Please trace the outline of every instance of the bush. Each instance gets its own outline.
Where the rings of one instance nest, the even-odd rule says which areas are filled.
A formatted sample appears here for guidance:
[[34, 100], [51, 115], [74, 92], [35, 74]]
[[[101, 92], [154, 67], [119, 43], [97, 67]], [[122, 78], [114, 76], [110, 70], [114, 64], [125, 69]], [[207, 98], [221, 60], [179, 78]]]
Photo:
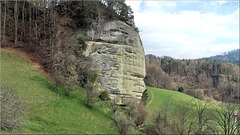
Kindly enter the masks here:
[[178, 90], [178, 91], [183, 93], [184, 92], [184, 88], [183, 87], [179, 87]]
[[124, 113], [119, 110], [118, 110], [113, 114], [113, 118], [114, 124], [117, 128], [120, 135], [132, 134], [134, 133], [134, 129], [135, 125]]
[[142, 125], [145, 121], [148, 114], [148, 112], [145, 107], [143, 103], [140, 103], [138, 109], [138, 115], [135, 121], [135, 123], [137, 126]]
[[148, 122], [146, 127], [144, 131], [147, 134], [170, 134], [170, 129], [168, 129], [172, 126], [169, 125], [169, 120], [166, 114], [166, 113], [161, 110], [158, 110], [157, 112], [152, 115], [152, 117], [151, 121]]
[[199, 99], [204, 100], [204, 92], [200, 90], [196, 89], [198, 90], [194, 90], [194, 96], [193, 94], [194, 97]]
[[1, 83], [0, 100], [1, 118], [0, 125], [1, 129], [6, 129], [6, 130], [19, 128], [22, 125], [23, 115], [24, 114], [22, 102], [21, 103], [20, 98], [16, 91], [17, 90], [12, 89], [9, 85], [5, 84], [1, 79]]
[[105, 90], [99, 93], [101, 94], [99, 96], [101, 100], [110, 100], [109, 93], [107, 90]]
[[133, 99], [129, 99], [131, 100], [127, 101], [125, 109], [125, 112], [128, 117], [131, 121], [135, 121], [139, 114], [138, 111], [138, 105], [137, 100]]
[[77, 49], [85, 51], [87, 47], [87, 45], [86, 41], [89, 40], [88, 37], [84, 36], [81, 36], [78, 38], [78, 42], [80, 46], [79, 48], [75, 48]]

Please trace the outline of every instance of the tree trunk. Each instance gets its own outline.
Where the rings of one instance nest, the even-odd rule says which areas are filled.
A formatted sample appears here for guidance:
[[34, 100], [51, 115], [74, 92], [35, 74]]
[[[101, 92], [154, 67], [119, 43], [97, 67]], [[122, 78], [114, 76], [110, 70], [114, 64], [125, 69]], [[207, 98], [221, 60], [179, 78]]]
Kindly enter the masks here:
[[38, 21], [37, 16], [38, 18], [38, 12], [36, 8], [35, 11], [35, 31], [36, 41], [38, 37], [38, 24], [37, 26]]
[[23, 32], [23, 39], [25, 36], [25, 0], [24, 0], [23, 4], [22, 13], [22, 18]]
[[31, 4], [29, 2], [29, 38], [30, 36], [29, 41], [30, 39], [32, 34], [31, 33], [31, 29], [32, 17]]
[[[52, 30], [51, 37], [52, 35], [51, 41], [50, 45], [51, 43], [51, 52], [53, 58], [54, 55], [54, 42], [53, 42], [55, 38], [55, 29], [56, 31], [55, 27], [56, 29], [55, 18], [55, 13], [53, 9], [52, 12], [52, 17], [53, 15], [52, 19], [53, 17], [52, 22]], [[53, 2], [54, 4], [55, 6], [55, 1]]]
[[14, 44], [15, 42], [15, 47], [17, 47], [17, 37], [18, 23], [18, 11], [17, 7], [18, 9], [17, 0], [15, 2], [14, 12], [15, 24], [15, 37]]
[[5, 32], [6, 34], [6, 17], [7, 5], [7, 1], [5, 1], [4, 10], [4, 16], [3, 29], [3, 35], [2, 33], [3, 37], [3, 42], [6, 43], [5, 36], [6, 36]]
[[1, 21], [2, 13], [1, 7], [2, 9], [2, 3], [0, 1], [0, 11], [1, 9], [0, 14], [0, 44], [2, 47], [2, 35], [1, 30], [2, 32], [1, 23], [2, 25]]
[[58, 91], [58, 82], [56, 82], [56, 89], [54, 90]]
[[66, 94], [66, 96], [69, 96], [70, 92], [70, 86], [68, 86]]
[[45, 5], [44, 10], [44, 22], [43, 26], [44, 28], [43, 27], [44, 32], [44, 36], [46, 34], [45, 30], [46, 20], [46, 16], [45, 18], [46, 14], [46, 1], [44, 0], [44, 7]]

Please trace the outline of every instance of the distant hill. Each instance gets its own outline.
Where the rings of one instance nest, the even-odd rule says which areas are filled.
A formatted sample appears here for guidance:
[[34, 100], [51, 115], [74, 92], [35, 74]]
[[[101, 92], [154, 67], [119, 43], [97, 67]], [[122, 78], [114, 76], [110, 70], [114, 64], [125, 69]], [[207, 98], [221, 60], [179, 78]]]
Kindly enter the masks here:
[[212, 59], [210, 60], [221, 61], [226, 61], [230, 63], [237, 64], [239, 66], [240, 66], [239, 53], [240, 50], [239, 49], [235, 49], [237, 50], [233, 50], [228, 52], [222, 53], [224, 54], [214, 56], [201, 58], [201, 60]]
[[148, 58], [156, 58], [158, 57], [152, 54], [146, 54], [145, 57]]

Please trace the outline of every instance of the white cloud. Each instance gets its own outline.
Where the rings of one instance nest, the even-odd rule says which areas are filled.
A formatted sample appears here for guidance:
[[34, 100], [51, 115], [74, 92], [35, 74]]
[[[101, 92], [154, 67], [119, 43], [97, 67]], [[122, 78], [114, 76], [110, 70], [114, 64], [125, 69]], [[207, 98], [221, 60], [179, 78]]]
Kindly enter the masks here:
[[146, 2], [145, 0], [145, 8], [143, 11], [139, 11], [141, 2], [137, 1], [131, 1], [131, 6], [133, 5], [135, 13], [135, 23], [139, 28], [141, 32], [141, 36], [146, 53], [152, 53], [159, 56], [166, 55], [170, 56], [174, 56], [178, 58], [197, 58], [209, 56], [218, 54], [227, 51], [238, 48], [239, 44], [237, 43], [239, 36], [239, 9], [232, 14], [220, 15], [216, 13], [202, 13], [199, 11], [183, 11], [178, 13], [174, 13], [164, 9], [169, 8], [175, 9], [177, 3], [171, 2], [152, 1]]
[[[224, 52], [232, 50], [238, 48], [239, 44], [237, 43], [233, 43], [229, 44], [218, 44], [218, 47], [215, 47], [217, 46], [213, 44], [209, 44], [208, 47], [198, 46], [189, 46], [185, 45], [179, 46], [169, 46], [168, 48], [150, 49], [145, 49], [145, 53], [148, 54], [152, 54], [156, 55], [160, 53], [163, 54], [160, 56], [167, 55], [165, 56], [170, 56], [176, 58], [182, 58], [189, 59], [200, 58], [204, 57], [213, 56], [213, 54], [221, 54], [218, 52]], [[190, 50], [192, 51], [189, 51]], [[217, 52], [219, 53], [216, 53]], [[169, 55], [170, 54], [172, 55]]]
[[126, 3], [128, 5], [130, 5], [133, 10], [134, 11], [138, 11], [140, 7], [140, 5], [142, 1], [140, 0], [127, 0]]

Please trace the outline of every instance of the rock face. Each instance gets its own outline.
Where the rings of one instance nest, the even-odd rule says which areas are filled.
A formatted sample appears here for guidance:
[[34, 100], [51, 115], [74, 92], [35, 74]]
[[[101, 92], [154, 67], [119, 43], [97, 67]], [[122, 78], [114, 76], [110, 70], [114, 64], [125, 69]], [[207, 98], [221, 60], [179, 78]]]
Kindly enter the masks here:
[[143, 80], [145, 76], [145, 63], [144, 52], [142, 44], [138, 33], [134, 29], [123, 22], [119, 21], [105, 21], [99, 24], [98, 29], [94, 29], [83, 32], [79, 32], [78, 36], [84, 35], [90, 37], [93, 41], [88, 41], [88, 46], [84, 54], [88, 56], [92, 57], [94, 65], [100, 70], [98, 88], [100, 90], [108, 90], [111, 98], [118, 97], [119, 101], [117, 102], [124, 105], [129, 98], [134, 98], [140, 100], [143, 92], [145, 89], [145, 85]]

